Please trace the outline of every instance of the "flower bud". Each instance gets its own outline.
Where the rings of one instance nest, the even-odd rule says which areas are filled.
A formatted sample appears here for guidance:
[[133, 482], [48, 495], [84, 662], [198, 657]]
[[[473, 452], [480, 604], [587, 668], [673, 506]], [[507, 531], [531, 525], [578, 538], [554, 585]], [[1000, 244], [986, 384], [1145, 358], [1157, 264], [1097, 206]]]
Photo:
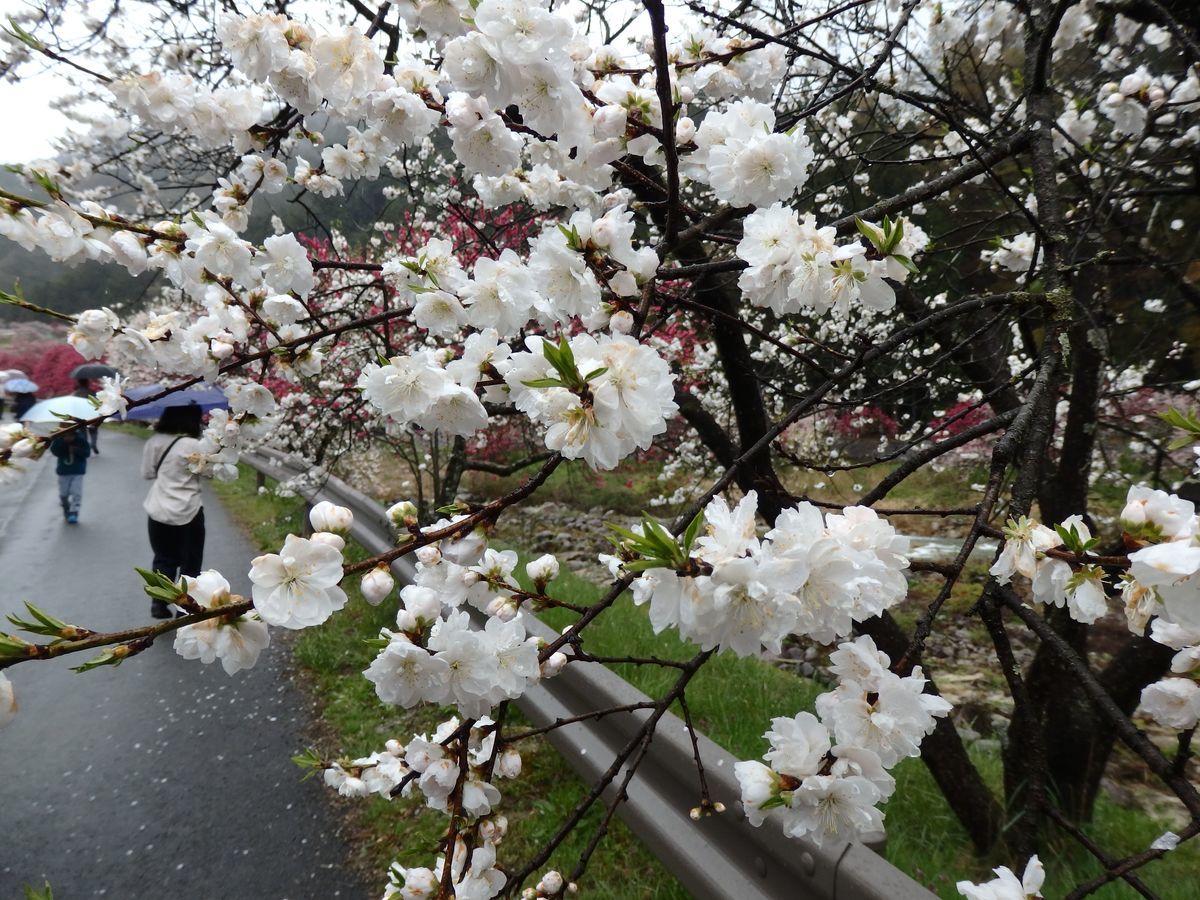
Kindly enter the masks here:
[[503, 622], [511, 621], [516, 616], [518, 609], [518, 605], [514, 597], [501, 595], [495, 597], [488, 605], [486, 611], [488, 615], [496, 618]]
[[218, 338], [214, 338], [210, 343], [210, 355], [215, 359], [219, 361], [227, 359], [235, 353], [235, 346], [228, 340]]
[[481, 820], [479, 828], [480, 834], [484, 839], [494, 843], [498, 843], [506, 836], [508, 825], [506, 817], [502, 815], [494, 815]]
[[345, 540], [339, 535], [323, 531], [319, 531], [313, 533], [309, 539], [311, 542], [326, 545], [332, 547], [340, 552], [344, 550], [345, 546]]
[[37, 449], [37, 443], [36, 439], [28, 438], [22, 438], [14, 443], [11, 448], [11, 454], [12, 458], [28, 458], [34, 455]]
[[411, 501], [406, 500], [397, 502], [387, 509], [386, 514], [391, 522], [398, 528], [411, 526], [417, 524], [418, 518], [418, 507]]
[[495, 771], [498, 776], [511, 779], [519, 776], [522, 769], [522, 760], [518, 751], [511, 749], [504, 751], [496, 762]]
[[1144, 524], [1147, 518], [1146, 511], [1146, 503], [1141, 500], [1131, 500], [1126, 506], [1120, 514], [1120, 521], [1126, 524], [1136, 526]]
[[593, 127], [597, 140], [620, 137], [625, 133], [627, 121], [627, 114], [624, 108], [614, 104], [602, 107], [596, 110], [593, 115]]
[[364, 598], [369, 604], [376, 606], [390, 595], [395, 586], [395, 581], [386, 563], [381, 563], [362, 577], [360, 588]]
[[403, 607], [398, 610], [396, 618], [397, 627], [400, 632], [409, 633], [416, 632], [420, 627], [416, 618], [412, 612], [406, 608]]
[[404, 588], [401, 594], [405, 607], [420, 622], [428, 623], [438, 619], [442, 610], [442, 603], [438, 594], [431, 589], [414, 585], [410, 585]]
[[696, 133], [697, 129], [693, 120], [689, 117], [685, 116], [681, 116], [676, 122], [675, 131], [675, 139], [678, 144], [685, 144], [692, 141]]
[[608, 325], [610, 332], [614, 334], [629, 334], [633, 328], [634, 320], [632, 313], [624, 310], [619, 310], [610, 317]]
[[544, 893], [553, 895], [561, 892], [564, 886], [564, 881], [560, 873], [552, 869], [542, 877], [537, 886], [538, 890]]
[[347, 508], [336, 505], [328, 501], [321, 501], [311, 509], [309, 519], [314, 531], [323, 532], [344, 533], [349, 530], [353, 522], [353, 513]]
[[540, 666], [542, 678], [551, 678], [558, 674], [568, 662], [568, 657], [561, 652], [555, 652]]
[[615, 227], [611, 219], [605, 218], [599, 218], [592, 224], [591, 240], [594, 245], [602, 249], [607, 249], [611, 248], [613, 243], [616, 238]]
[[546, 554], [526, 564], [526, 573], [538, 591], [542, 591], [547, 584], [559, 575], [559, 563], [553, 554]]
[[424, 566], [428, 568], [432, 568], [441, 562], [442, 555], [439, 546], [430, 544], [419, 548], [416, 552], [417, 560]]
[[399, 741], [395, 739], [389, 739], [385, 744], [385, 748], [389, 754], [399, 757], [403, 757], [404, 753], [404, 745]]

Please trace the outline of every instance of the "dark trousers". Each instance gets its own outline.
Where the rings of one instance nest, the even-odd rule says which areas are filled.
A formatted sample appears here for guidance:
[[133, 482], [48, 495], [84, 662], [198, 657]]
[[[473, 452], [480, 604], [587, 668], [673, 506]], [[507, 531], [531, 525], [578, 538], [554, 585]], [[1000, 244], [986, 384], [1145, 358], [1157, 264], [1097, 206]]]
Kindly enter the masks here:
[[149, 538], [153, 554], [152, 569], [165, 575], [175, 582], [180, 575], [198, 576], [201, 569], [205, 536], [204, 512], [201, 508], [191, 521], [182, 525], [168, 525], [149, 519]]

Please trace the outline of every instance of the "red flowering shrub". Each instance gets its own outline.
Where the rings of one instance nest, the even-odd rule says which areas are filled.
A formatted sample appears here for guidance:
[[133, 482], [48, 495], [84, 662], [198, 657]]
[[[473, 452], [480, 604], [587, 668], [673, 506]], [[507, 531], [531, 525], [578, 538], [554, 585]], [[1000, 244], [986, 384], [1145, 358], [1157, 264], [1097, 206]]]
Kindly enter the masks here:
[[0, 369], [19, 369], [39, 386], [36, 396], [41, 399], [70, 394], [75, 387], [75, 382], [70, 376], [71, 369], [87, 361], [65, 342], [44, 340], [35, 342], [23, 342], [13, 347], [0, 349]]

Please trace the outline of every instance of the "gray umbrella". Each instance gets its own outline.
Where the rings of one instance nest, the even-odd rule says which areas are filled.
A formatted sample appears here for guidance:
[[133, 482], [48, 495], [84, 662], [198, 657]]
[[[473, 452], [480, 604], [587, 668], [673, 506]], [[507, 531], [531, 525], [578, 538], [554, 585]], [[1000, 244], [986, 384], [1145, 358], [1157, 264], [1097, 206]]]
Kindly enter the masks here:
[[78, 366], [71, 371], [70, 377], [74, 379], [98, 379], [104, 377], [115, 377], [118, 373], [116, 369], [105, 364], [99, 363], [86, 363]]

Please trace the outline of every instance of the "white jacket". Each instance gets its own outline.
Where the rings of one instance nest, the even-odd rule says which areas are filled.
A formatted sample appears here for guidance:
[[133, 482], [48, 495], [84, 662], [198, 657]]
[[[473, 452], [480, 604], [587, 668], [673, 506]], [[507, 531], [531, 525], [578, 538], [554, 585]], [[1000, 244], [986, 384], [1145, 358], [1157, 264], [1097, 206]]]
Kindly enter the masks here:
[[200, 509], [202, 504], [200, 476], [188, 469], [188, 457], [199, 450], [200, 442], [193, 437], [157, 432], [146, 442], [142, 463], [143, 477], [154, 480], [142, 506], [152, 520], [168, 525], [183, 525], [191, 521]]

